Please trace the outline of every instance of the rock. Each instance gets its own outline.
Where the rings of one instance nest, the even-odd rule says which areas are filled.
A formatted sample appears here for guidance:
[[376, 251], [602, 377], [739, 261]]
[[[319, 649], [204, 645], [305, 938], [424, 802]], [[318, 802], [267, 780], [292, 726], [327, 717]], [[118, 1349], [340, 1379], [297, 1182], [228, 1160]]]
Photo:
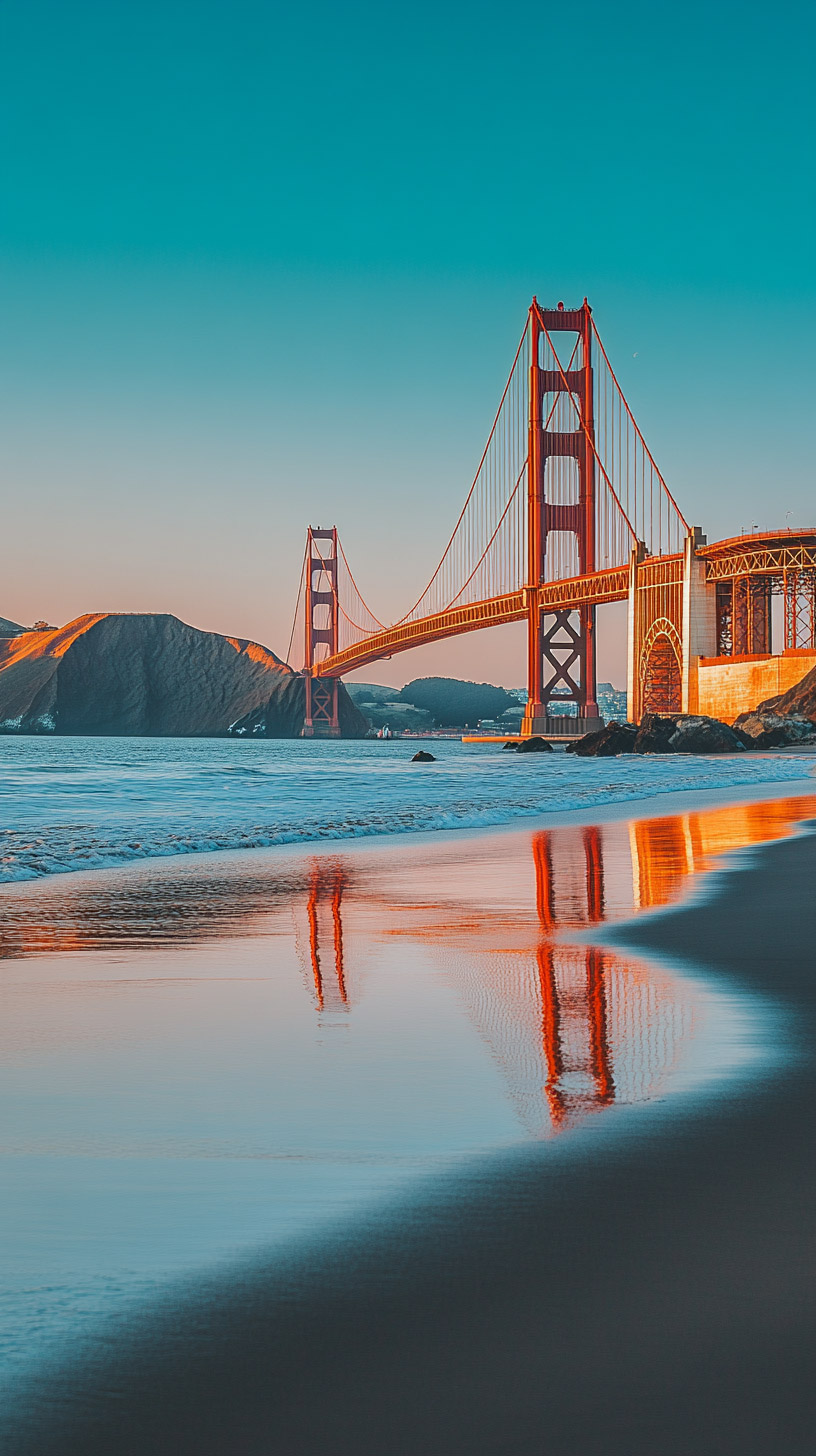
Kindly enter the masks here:
[[739, 716], [733, 726], [748, 748], [755, 750], [794, 745], [813, 740], [816, 733], [816, 723], [801, 715], [782, 715], [772, 711], [757, 710]]
[[786, 692], [761, 702], [755, 710], [739, 715], [733, 727], [744, 739], [746, 746], [755, 749], [765, 749], [780, 746], [791, 746], [812, 740], [816, 734], [816, 667]]
[[539, 736], [532, 736], [528, 738], [521, 739], [517, 745], [517, 752], [522, 753], [528, 753], [553, 752], [552, 744], [545, 739]]
[[[0, 639], [0, 732], [114, 736], [245, 737], [298, 737], [302, 731], [305, 693], [304, 679], [267, 648], [250, 641], [197, 630], [168, 614], [98, 614], [82, 616], [61, 629], [30, 631]], [[346, 736], [364, 736], [367, 724], [340, 688], [340, 726]]]
[[437, 761], [435, 756], [424, 750], [420, 750], [412, 757], [411, 762], [420, 762], [425, 763]]
[[673, 714], [669, 715], [647, 714], [642, 719], [634, 745], [634, 753], [729, 753], [745, 751], [745, 745], [740, 736], [736, 731], [718, 720], [701, 715]]
[[740, 753], [745, 751], [745, 745], [739, 735], [728, 725], [718, 720], [698, 715], [684, 715], [678, 719], [671, 741], [672, 751], [676, 753], [698, 753], [703, 754]]
[[633, 748], [634, 753], [673, 753], [670, 741], [676, 727], [678, 714], [670, 716], [646, 713], [641, 720]]
[[816, 726], [816, 667], [809, 672], [793, 687], [782, 694], [764, 701], [758, 705], [757, 714], [771, 713], [784, 718], [807, 719]]
[[582, 757], [599, 757], [616, 756], [622, 753], [632, 753], [638, 732], [637, 725], [626, 723], [619, 723], [613, 720], [599, 731], [587, 734], [576, 742], [568, 743], [566, 751]]
[[518, 746], [519, 746], [517, 742], [513, 740], [509, 740], [503, 744], [503, 751], [517, 751]]

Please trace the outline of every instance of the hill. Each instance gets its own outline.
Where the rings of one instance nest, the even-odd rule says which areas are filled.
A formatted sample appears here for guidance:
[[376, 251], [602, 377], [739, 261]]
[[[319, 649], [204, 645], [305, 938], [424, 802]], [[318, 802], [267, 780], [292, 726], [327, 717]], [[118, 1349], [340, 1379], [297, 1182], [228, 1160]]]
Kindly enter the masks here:
[[516, 703], [516, 699], [504, 689], [490, 684], [446, 678], [424, 678], [414, 680], [401, 689], [399, 696], [401, 702], [410, 704], [429, 713], [434, 723], [440, 727], [459, 726], [475, 726], [483, 718], [494, 718]]
[[[195, 629], [171, 615], [98, 613], [83, 616], [61, 628], [22, 631], [16, 636], [0, 637], [0, 733], [77, 735], [223, 737], [238, 720], [253, 714], [255, 736], [298, 737], [303, 723], [304, 681], [270, 650], [254, 642]], [[341, 725], [345, 736], [363, 736], [367, 725], [341, 687]]]
[[387, 686], [352, 682], [346, 685], [350, 697], [355, 705], [366, 718], [374, 730], [386, 725], [396, 732], [430, 731], [435, 723], [430, 713], [400, 700], [400, 691]]

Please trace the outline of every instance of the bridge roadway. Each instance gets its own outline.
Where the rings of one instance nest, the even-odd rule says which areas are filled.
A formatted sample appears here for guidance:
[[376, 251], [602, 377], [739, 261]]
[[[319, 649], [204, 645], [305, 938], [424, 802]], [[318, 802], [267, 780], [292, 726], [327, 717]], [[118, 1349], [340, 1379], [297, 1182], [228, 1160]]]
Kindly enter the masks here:
[[541, 585], [537, 588], [525, 587], [513, 592], [457, 607], [450, 607], [437, 614], [399, 623], [325, 658], [310, 671], [313, 677], [334, 678], [405, 650], [466, 632], [526, 619], [531, 608], [531, 594], [537, 593], [539, 611], [551, 612], [601, 604], [628, 598], [630, 570], [626, 565]]

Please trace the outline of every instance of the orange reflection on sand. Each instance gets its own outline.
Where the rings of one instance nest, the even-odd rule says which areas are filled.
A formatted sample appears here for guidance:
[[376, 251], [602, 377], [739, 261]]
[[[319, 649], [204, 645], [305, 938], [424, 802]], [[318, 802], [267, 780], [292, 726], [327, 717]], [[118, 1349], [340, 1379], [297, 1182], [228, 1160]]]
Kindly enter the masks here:
[[[542, 1017], [542, 1042], [547, 1071], [544, 1089], [554, 1127], [561, 1127], [569, 1116], [571, 1099], [565, 1088], [565, 1046], [571, 1041], [565, 1034], [564, 1013], [575, 1016], [576, 995], [585, 1002], [577, 1013], [585, 1019], [587, 1029], [588, 1065], [597, 1100], [600, 1105], [607, 1105], [614, 1097], [614, 1084], [611, 1067], [605, 985], [604, 951], [591, 946], [584, 950], [586, 982], [583, 992], [574, 986], [569, 999], [563, 992], [559, 979], [563, 972], [561, 950], [551, 938], [558, 925], [554, 894], [553, 856], [554, 846], [552, 832], [534, 834], [532, 842], [536, 889], [536, 906], [542, 934], [536, 953]], [[604, 895], [601, 835], [597, 825], [582, 830], [586, 869], [584, 884], [587, 924], [595, 924], [603, 919]], [[571, 886], [570, 903], [575, 906], [581, 891], [580, 881]]]
[[[571, 871], [556, 900], [554, 866], [558, 857], [558, 831], [547, 831], [533, 835], [532, 844], [536, 886], [536, 903], [541, 937], [535, 952], [541, 996], [542, 1040], [547, 1072], [544, 1089], [554, 1130], [573, 1123], [576, 1117], [608, 1105], [616, 1098], [613, 1069], [613, 1028], [610, 1024], [606, 982], [607, 974], [621, 959], [598, 947], [563, 947], [554, 936], [562, 925], [596, 925], [604, 919], [604, 866], [602, 833], [597, 825], [579, 831], [584, 861], [583, 872], [574, 857], [564, 859]], [[565, 903], [568, 909], [563, 921], [559, 916], [558, 903]]]
[[[694, 1036], [698, 1005], [692, 984], [659, 968], [597, 946], [576, 944], [569, 934], [643, 909], [677, 902], [693, 874], [709, 871], [715, 856], [785, 836], [798, 823], [816, 817], [816, 795], [601, 826], [555, 828], [527, 837], [533, 865], [535, 922], [525, 937], [523, 915], [511, 927], [504, 905], [483, 906], [468, 895], [465, 870], [460, 881], [448, 879], [448, 896], [436, 902], [388, 907], [390, 916], [403, 919], [386, 931], [439, 948], [447, 970], [467, 1002], [469, 1013], [489, 1046], [527, 1129], [539, 1137], [557, 1132], [618, 1101], [643, 1101], [660, 1094]], [[617, 883], [613, 906], [606, 889], [610, 874]], [[531, 1068], [540, 1066], [538, 1092], [531, 1084]]]
[[[307, 918], [309, 930], [309, 953], [318, 1009], [336, 1009], [337, 1002], [346, 1009], [348, 1005], [343, 956], [343, 931], [341, 913], [342, 896], [348, 882], [348, 877], [341, 863], [315, 860], [311, 869], [307, 902]], [[320, 912], [328, 905], [331, 918], [334, 981], [329, 987], [325, 984], [321, 959]]]
[[678, 900], [689, 876], [710, 870], [713, 857], [788, 836], [796, 824], [816, 817], [816, 796], [802, 796], [770, 801], [758, 802], [632, 822], [630, 828], [633, 874], [633, 909], [641, 909], [664, 906]]
[[211, 855], [203, 865], [166, 862], [110, 875], [72, 876], [4, 890], [1, 896], [0, 959], [126, 950], [130, 953], [250, 936], [292, 939], [291, 921], [309, 996], [320, 1014], [348, 1016], [362, 995], [364, 966], [395, 936], [438, 967], [498, 1066], [517, 1116], [532, 1137], [546, 1137], [614, 1104], [643, 1101], [661, 1094], [696, 1038], [703, 995], [691, 982], [657, 966], [581, 941], [593, 927], [678, 901], [694, 874], [707, 873], [721, 855], [783, 837], [804, 821], [816, 819], [816, 794], [637, 820], [411, 843], [408, 839], [357, 846], [347, 853], [255, 853], [240, 861]]

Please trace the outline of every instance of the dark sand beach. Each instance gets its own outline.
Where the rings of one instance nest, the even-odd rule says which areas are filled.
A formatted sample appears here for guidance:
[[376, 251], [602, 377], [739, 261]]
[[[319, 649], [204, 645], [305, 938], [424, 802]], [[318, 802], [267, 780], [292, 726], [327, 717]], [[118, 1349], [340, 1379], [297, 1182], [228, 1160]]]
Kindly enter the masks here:
[[14, 1456], [307, 1456], [540, 1453], [568, 1456], [684, 1456], [807, 1452], [813, 1445], [816, 1308], [816, 1069], [815, 836], [806, 828], [795, 836], [753, 849], [716, 881], [716, 893], [605, 931], [606, 943], [704, 966], [711, 979], [767, 996], [782, 1010], [789, 1054], [774, 1066], [729, 1082], [644, 1127], [641, 1113], [627, 1113], [613, 1139], [581, 1131], [539, 1155], [535, 1147], [479, 1158], [424, 1184], [386, 1217], [371, 1215], [332, 1240], [315, 1242], [281, 1260], [246, 1262], [149, 1310], [117, 1341], [103, 1342], [24, 1390], [6, 1418], [5, 1449]]

